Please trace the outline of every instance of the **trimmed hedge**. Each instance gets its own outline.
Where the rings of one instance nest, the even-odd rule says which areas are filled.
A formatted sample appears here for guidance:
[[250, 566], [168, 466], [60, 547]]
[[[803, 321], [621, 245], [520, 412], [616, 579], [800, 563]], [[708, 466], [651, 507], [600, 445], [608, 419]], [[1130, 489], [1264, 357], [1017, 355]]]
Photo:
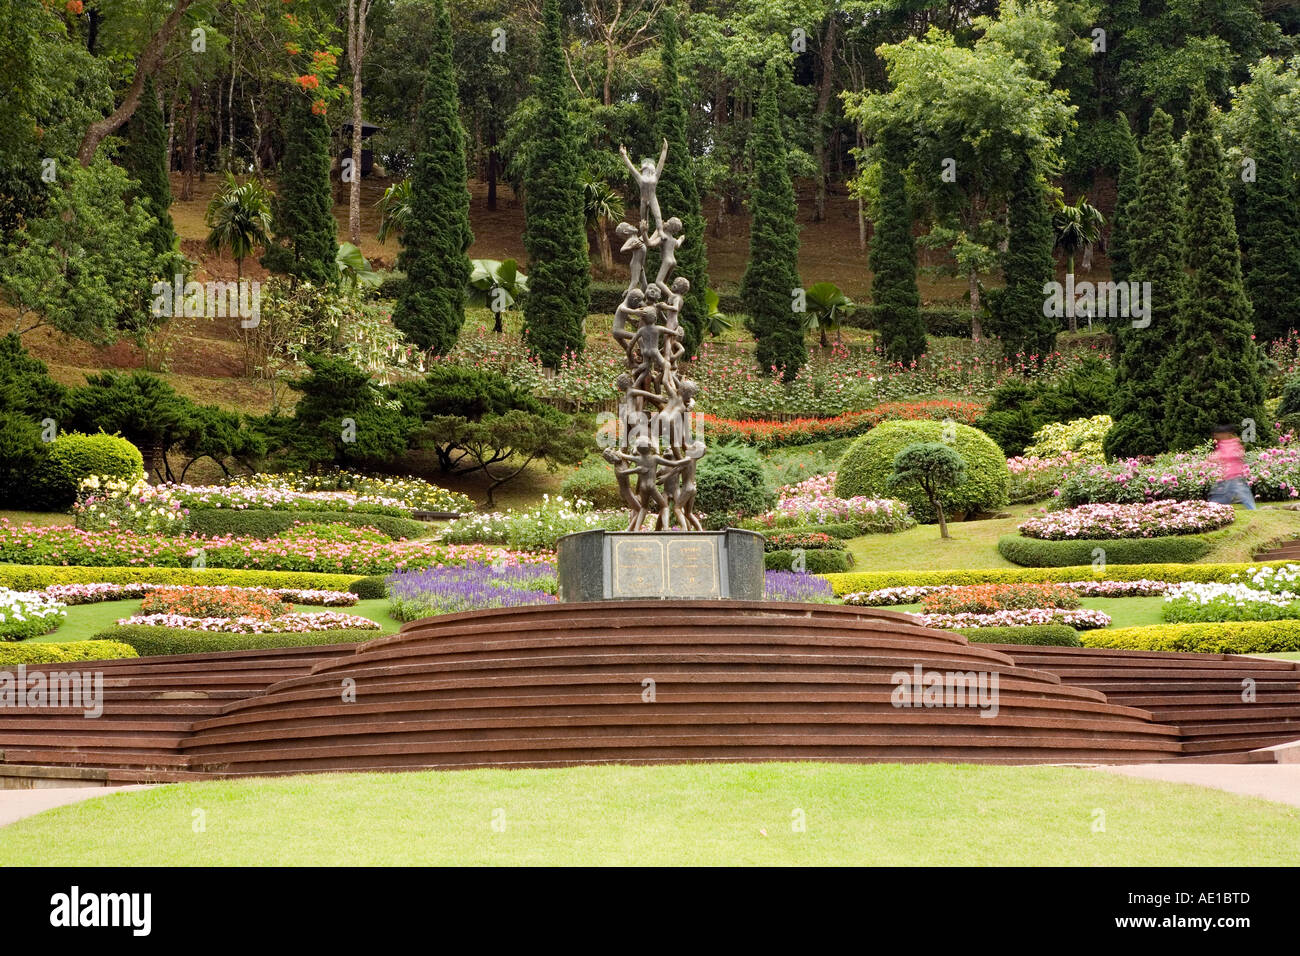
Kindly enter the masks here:
[[1250, 654], [1300, 651], [1300, 620], [1166, 624], [1097, 630], [1089, 632], [1082, 637], [1083, 646], [1097, 648], [1227, 654]]
[[95, 641], [108, 640], [117, 641], [130, 646], [141, 656], [153, 656], [238, 650], [358, 643], [384, 636], [378, 630], [336, 630], [306, 633], [232, 634], [142, 625], [121, 625], [99, 632], [94, 637]]
[[1104, 574], [1099, 574], [1091, 565], [1037, 568], [996, 568], [930, 571], [867, 571], [826, 575], [837, 595], [901, 586], [1063, 582], [1090, 580], [1132, 581], [1145, 579], [1172, 582], [1228, 582], [1234, 574], [1244, 573], [1249, 568], [1282, 567], [1296, 562], [1279, 560], [1269, 562], [1202, 564], [1160, 564], [1108, 565]]
[[1005, 535], [998, 539], [998, 551], [1006, 559], [1024, 567], [1054, 567], [1075, 566], [1092, 562], [1094, 549], [1103, 549], [1105, 564], [1146, 564], [1191, 563], [1205, 556], [1213, 547], [1202, 535], [1184, 535], [1143, 538], [1077, 540], [1045, 540], [1016, 535]]
[[1071, 626], [1060, 624], [1049, 624], [1018, 627], [988, 627], [955, 629], [973, 643], [1012, 644], [1038, 646], [1082, 646], [1079, 635]]
[[[871, 498], [895, 498], [908, 504], [913, 516], [925, 523], [936, 522], [934, 511], [923, 491], [914, 482], [892, 489], [888, 484], [897, 454], [915, 442], [942, 442], [946, 425], [938, 421], [896, 420], [884, 422], [853, 443], [838, 467], [834, 493], [843, 499], [861, 495]], [[970, 426], [953, 422], [953, 447], [966, 464], [967, 476], [963, 482], [940, 493], [946, 516], [994, 511], [1006, 505], [1009, 499], [1010, 475], [1006, 460], [998, 446], [985, 434]]]
[[744, 521], [741, 526], [749, 530], [754, 530], [765, 535], [823, 533], [838, 540], [845, 540], [860, 536], [862, 533], [855, 524], [848, 522], [831, 522], [824, 524], [806, 524], [776, 528], [763, 526], [751, 521]]
[[99, 433], [91, 435], [67, 431], [57, 436], [47, 447], [47, 453], [32, 475], [24, 494], [34, 507], [40, 510], [64, 510], [75, 502], [81, 479], [94, 475], [118, 478], [133, 482], [144, 475], [142, 454], [132, 443], [118, 436]]
[[353, 574], [209, 568], [205, 569], [120, 566], [101, 567], [0, 564], [0, 585], [15, 590], [39, 590], [54, 584], [112, 583], [119, 584], [135, 583], [189, 585], [264, 587], [345, 591], [360, 576]]
[[98, 636], [93, 640], [70, 642], [28, 642], [0, 645], [0, 666], [27, 664], [56, 663], [133, 658], [140, 656], [134, 647], [116, 640], [102, 639]]
[[374, 575], [360, 578], [354, 581], [348, 586], [347, 590], [356, 595], [362, 600], [381, 599], [388, 597], [388, 592], [385, 575]]
[[242, 536], [267, 539], [289, 530], [297, 523], [343, 524], [348, 526], [373, 528], [393, 539], [419, 537], [430, 533], [432, 529], [427, 523], [409, 518], [390, 515], [336, 511], [206, 508], [191, 508], [188, 520], [188, 532], [207, 536]]
[[[852, 565], [853, 560], [849, 552], [838, 549], [808, 549], [803, 552], [804, 568], [810, 574], [833, 574], [847, 571]], [[765, 570], [789, 571], [794, 569], [795, 554], [792, 549], [765, 552]]]

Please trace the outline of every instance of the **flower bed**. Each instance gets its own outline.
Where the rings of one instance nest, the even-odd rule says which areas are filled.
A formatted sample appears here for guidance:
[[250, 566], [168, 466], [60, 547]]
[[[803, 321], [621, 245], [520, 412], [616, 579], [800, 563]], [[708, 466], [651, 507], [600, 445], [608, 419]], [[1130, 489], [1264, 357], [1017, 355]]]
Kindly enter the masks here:
[[1232, 506], [1205, 501], [1157, 501], [1148, 503], [1124, 505], [1112, 504], [1092, 504], [1031, 518], [1019, 525], [1019, 531], [1025, 536], [1043, 540], [1099, 540], [1160, 537], [1211, 531], [1232, 523], [1235, 514]]
[[52, 632], [57, 629], [66, 617], [66, 609], [63, 603], [43, 595], [0, 588], [0, 641], [18, 641]]
[[814, 532], [782, 533], [778, 532], [764, 536], [764, 546], [766, 551], [771, 551], [791, 549], [815, 549], [842, 548], [841, 542], [827, 534]]
[[511, 607], [556, 602], [555, 566], [547, 564], [505, 566], [474, 562], [460, 567], [431, 569], [395, 573], [387, 578], [392, 616], [399, 620], [408, 621], [434, 615], [498, 607]]
[[1013, 504], [1044, 501], [1054, 498], [1063, 481], [1081, 465], [1081, 458], [1073, 452], [1054, 457], [1017, 457], [1006, 459], [1011, 479], [1009, 489], [1009, 502]]
[[[147, 593], [169, 585], [134, 582], [125, 584], [101, 583], [51, 585], [38, 592], [46, 597], [71, 606], [109, 601], [143, 598]], [[358, 602], [358, 596], [350, 592], [287, 588], [244, 587], [238, 590], [273, 595], [283, 601], [312, 605], [341, 607], [352, 606]], [[180, 585], [181, 588], [211, 590], [221, 587]]]
[[251, 634], [276, 633], [305, 633], [336, 630], [379, 630], [379, 624], [366, 618], [332, 611], [319, 612], [294, 612], [267, 619], [251, 616], [229, 617], [201, 617], [163, 613], [134, 615], [115, 622], [120, 626], [137, 626], [170, 628], [220, 633]]
[[[234, 480], [227, 486], [230, 490], [256, 492], [337, 493], [353, 496], [360, 503], [376, 502], [385, 505], [397, 503], [405, 512], [415, 510], [439, 512], [466, 512], [474, 510], [475, 504], [468, 496], [442, 488], [421, 479], [367, 476], [346, 472], [330, 472], [322, 474], [289, 473], [263, 474]], [[321, 510], [339, 510], [327, 507]]]
[[1162, 618], [1169, 623], [1187, 623], [1300, 619], [1300, 596], [1293, 592], [1256, 589], [1242, 583], [1194, 582], [1179, 585], [1167, 594], [1162, 609]]
[[[942, 584], [930, 585], [899, 586], [845, 594], [842, 603], [863, 606], [894, 606], [918, 603], [927, 595], [948, 591], [955, 591], [970, 587], [991, 586], [997, 585], [969, 585]], [[1160, 596], [1176, 585], [1161, 581], [1140, 579], [1132, 581], [1092, 580], [1061, 582], [1055, 586], [1068, 589], [1079, 597], [1109, 597]]]
[[619, 511], [593, 511], [587, 502], [552, 499], [546, 494], [542, 506], [526, 511], [508, 511], [469, 515], [448, 524], [441, 535], [443, 541], [454, 544], [497, 544], [524, 551], [554, 551], [559, 538], [566, 534], [593, 529], [624, 530], [628, 522], [627, 513]]
[[284, 601], [280, 596], [246, 589], [218, 587], [159, 587], [147, 593], [142, 601], [141, 610], [142, 615], [174, 615], [196, 618], [254, 618], [267, 621], [292, 611], [292, 605]]
[[772, 601], [803, 603], [837, 603], [830, 584], [826, 579], [815, 574], [770, 570], [765, 572], [765, 600]]
[[946, 629], [996, 627], [1014, 627], [1030, 625], [1065, 624], [1078, 630], [1108, 627], [1111, 618], [1103, 612], [1087, 609], [1035, 608], [1031, 609], [1009, 610], [986, 614], [970, 613], [946, 614], [917, 614], [913, 615], [921, 625]]
[[944, 589], [925, 595], [921, 600], [921, 611], [927, 614], [959, 614], [963, 613], [988, 614], [1009, 610], [1025, 610], [1039, 608], [1073, 609], [1079, 607], [1079, 597], [1067, 587], [1049, 583], [1036, 584], [1017, 583], [978, 585]]
[[905, 503], [892, 499], [874, 499], [863, 496], [840, 498], [834, 495], [835, 472], [814, 476], [781, 489], [774, 509], [756, 518], [754, 524], [760, 528], [779, 528], [832, 523], [852, 523], [862, 533], [893, 533], [914, 526], [916, 522]]
[[885, 403], [866, 410], [849, 412], [825, 418], [807, 417], [784, 420], [749, 419], [743, 420], [727, 419], [704, 414], [700, 418], [705, 434], [710, 441], [718, 443], [739, 442], [764, 449], [808, 444], [859, 435], [885, 420], [898, 419], [952, 420], [970, 425], [983, 412], [983, 406], [975, 402], [943, 401], [930, 401]]
[[159, 487], [149, 485], [142, 477], [134, 482], [116, 478], [93, 475], [82, 480], [75, 504], [72, 509], [76, 526], [84, 530], [129, 530], [148, 533], [182, 533], [185, 529], [189, 510]]

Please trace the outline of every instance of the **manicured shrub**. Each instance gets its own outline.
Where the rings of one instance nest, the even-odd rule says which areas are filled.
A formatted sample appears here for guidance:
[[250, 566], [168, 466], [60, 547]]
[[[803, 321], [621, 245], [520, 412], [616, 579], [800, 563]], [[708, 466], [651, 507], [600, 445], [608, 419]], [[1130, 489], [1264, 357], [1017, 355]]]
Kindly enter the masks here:
[[829, 522], [825, 524], [801, 524], [776, 528], [763, 524], [761, 519], [746, 519], [740, 526], [747, 529], [759, 531], [770, 539], [775, 536], [814, 534], [823, 534], [838, 540], [846, 540], [858, 536], [863, 533], [856, 524], [849, 522]]
[[41, 510], [64, 510], [74, 503], [81, 480], [92, 476], [119, 478], [133, 482], [143, 476], [143, 459], [140, 450], [122, 437], [100, 433], [92, 435], [70, 432], [59, 435], [48, 446], [47, 453], [32, 475], [30, 494], [33, 506]]
[[134, 647], [114, 639], [102, 639], [98, 636], [93, 640], [70, 642], [28, 642], [0, 645], [0, 667], [49, 663], [56, 663], [133, 658], [140, 656]]
[[336, 524], [377, 529], [392, 539], [422, 537], [433, 530], [429, 524], [413, 519], [381, 514], [319, 511], [237, 510], [219, 508], [191, 508], [187, 528], [190, 533], [208, 536], [243, 536], [264, 539], [274, 537], [301, 522]]
[[387, 597], [386, 577], [379, 575], [373, 575], [360, 578], [354, 581], [348, 586], [348, 590], [362, 600], [382, 599]]
[[1144, 539], [1041, 540], [1016, 535], [1005, 535], [998, 540], [998, 551], [1006, 559], [1020, 565], [1030, 567], [1060, 567], [1081, 565], [1095, 560], [1097, 550], [1103, 551], [1105, 564], [1191, 563], [1208, 554], [1212, 546], [1205, 537], [1198, 535], [1184, 535]]
[[957, 633], [963, 634], [971, 643], [1012, 644], [1038, 646], [1083, 646], [1078, 632], [1066, 625], [1050, 624], [1018, 627], [989, 627], [957, 629]]
[[941, 442], [948, 428], [954, 449], [967, 464], [966, 480], [941, 492], [940, 498], [946, 514], [954, 517], [995, 510], [1007, 504], [1010, 481], [1006, 460], [996, 443], [975, 428], [958, 423], [943, 423], [931, 421], [892, 421], [883, 423], [853, 444], [839, 466], [834, 493], [843, 499], [861, 495], [875, 498], [896, 497], [908, 504], [914, 517], [922, 521], [934, 521], [934, 512], [924, 493], [915, 483], [890, 490], [888, 483], [896, 457], [906, 446], [919, 442]]
[[[783, 550], [769, 551], [765, 553], [765, 569], [773, 571], [785, 571], [802, 570], [812, 574], [828, 574], [845, 572], [852, 566], [853, 560], [849, 552], [838, 549], [804, 549], [800, 555], [794, 550]], [[803, 567], [797, 567], [801, 560]]]
[[769, 480], [761, 458], [754, 449], [735, 445], [724, 445], [710, 448], [697, 467], [697, 485], [696, 510], [709, 515], [719, 514], [758, 515], [775, 505], [776, 493]]
[[1300, 651], [1300, 620], [1167, 624], [1100, 630], [1084, 635], [1082, 639], [1083, 646], [1101, 648], [1199, 653], [1254, 654]]
[[1196, 581], [1231, 581], [1234, 576], [1266, 567], [1281, 568], [1291, 562], [1276, 561], [1251, 563], [1119, 565], [1108, 562], [1102, 574], [1091, 565], [1033, 568], [994, 568], [936, 571], [863, 571], [829, 576], [836, 593], [840, 595], [898, 587], [912, 587], [942, 585], [975, 585], [989, 583], [1103, 581], [1158, 581], [1173, 582]]
[[1102, 445], [1106, 434], [1113, 424], [1109, 415], [1098, 415], [1090, 418], [1081, 418], [1066, 422], [1055, 422], [1044, 425], [1034, 433], [1033, 442], [1025, 449], [1025, 458], [1057, 458], [1067, 454], [1076, 454], [1081, 461], [1100, 462], [1104, 460]]
[[131, 566], [64, 566], [0, 564], [0, 586], [22, 591], [39, 590], [55, 584], [113, 583], [120, 584], [137, 583], [193, 585], [218, 585], [346, 591], [358, 575], [310, 572], [210, 568], [203, 569]]
[[590, 502], [597, 509], [619, 509], [625, 506], [620, 494], [612, 466], [600, 457], [589, 457], [565, 477], [561, 485], [561, 495], [569, 500], [579, 499]]
[[829, 549], [844, 550], [839, 542], [827, 534], [816, 531], [802, 532], [798, 533], [787, 531], [770, 532], [765, 536], [764, 543], [765, 551], [793, 550], [801, 548], [806, 550]]
[[379, 636], [375, 630], [337, 630], [303, 633], [273, 633], [251, 634], [204, 632], [180, 628], [131, 625], [120, 625], [95, 634], [95, 641], [116, 641], [129, 646], [140, 656], [151, 656], [284, 647], [300, 647], [339, 644], [356, 644]]

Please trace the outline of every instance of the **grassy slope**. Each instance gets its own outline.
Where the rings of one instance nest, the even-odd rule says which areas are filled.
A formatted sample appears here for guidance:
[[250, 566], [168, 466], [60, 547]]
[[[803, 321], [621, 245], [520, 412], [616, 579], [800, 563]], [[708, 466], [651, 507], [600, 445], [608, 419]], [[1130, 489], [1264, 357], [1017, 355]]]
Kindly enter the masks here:
[[[67, 620], [54, 632], [31, 640], [43, 642], [66, 642], [92, 639], [100, 631], [113, 627], [117, 620], [139, 612], [141, 603], [138, 599], [69, 606]], [[380, 629], [375, 636], [396, 632], [402, 624], [388, 615], [389, 602], [385, 599], [362, 600], [355, 607], [335, 609], [345, 613], [367, 617], [380, 625]], [[305, 612], [332, 610], [327, 608], [298, 604], [294, 610]]]
[[[1082, 769], [910, 765], [801, 764], [706, 765], [323, 775], [171, 786], [115, 795], [57, 809], [0, 829], [0, 865], [607, 864], [1150, 865], [1295, 865], [1300, 859], [1300, 809], [1190, 786], [1138, 781]], [[1092, 832], [1096, 809], [1105, 810], [1105, 832]], [[205, 831], [194, 833], [195, 808], [205, 810]], [[795, 832], [796, 811], [802, 811], [807, 830]]]

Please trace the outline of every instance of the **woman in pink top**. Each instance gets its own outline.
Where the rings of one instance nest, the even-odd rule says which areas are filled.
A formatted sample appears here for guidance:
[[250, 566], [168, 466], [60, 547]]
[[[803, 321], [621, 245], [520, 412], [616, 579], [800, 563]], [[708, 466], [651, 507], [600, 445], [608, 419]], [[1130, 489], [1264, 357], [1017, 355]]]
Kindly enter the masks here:
[[1246, 475], [1244, 449], [1233, 428], [1227, 425], [1219, 425], [1215, 430], [1216, 446], [1211, 458], [1219, 468], [1220, 478], [1211, 491], [1209, 500], [1218, 503], [1231, 503], [1239, 501], [1253, 511], [1256, 506]]

